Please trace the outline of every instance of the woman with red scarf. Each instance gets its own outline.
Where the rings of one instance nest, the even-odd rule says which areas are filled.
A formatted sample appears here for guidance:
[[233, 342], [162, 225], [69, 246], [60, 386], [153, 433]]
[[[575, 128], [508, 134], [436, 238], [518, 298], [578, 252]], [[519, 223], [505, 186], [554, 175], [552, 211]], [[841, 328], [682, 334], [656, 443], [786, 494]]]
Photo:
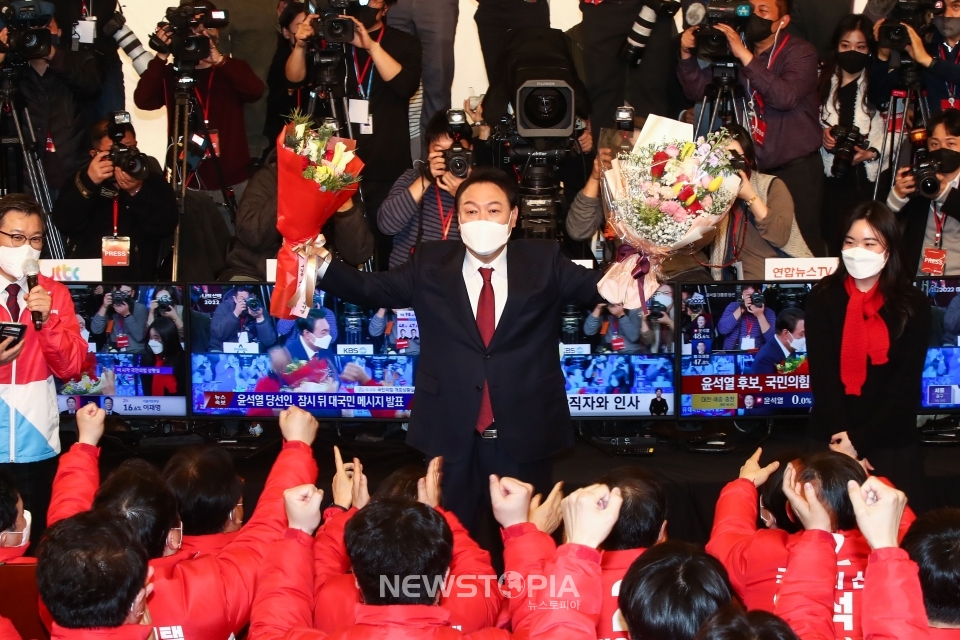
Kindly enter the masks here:
[[829, 447], [862, 460], [867, 469], [887, 478], [908, 495], [912, 505], [922, 501], [923, 475], [916, 420], [920, 399], [921, 379], [930, 328], [930, 305], [910, 281], [910, 272], [901, 255], [900, 234], [894, 215], [882, 204], [871, 201], [854, 208], [843, 243], [842, 259], [836, 272], [816, 285], [808, 296], [805, 310], [813, 405], [808, 432], [816, 449]]
[[162, 373], [142, 376], [143, 394], [149, 396], [169, 396], [182, 394], [186, 391], [185, 357], [176, 324], [170, 318], [160, 317], [155, 319], [149, 330], [149, 343], [150, 353], [144, 356], [141, 362], [143, 366], [163, 369]]

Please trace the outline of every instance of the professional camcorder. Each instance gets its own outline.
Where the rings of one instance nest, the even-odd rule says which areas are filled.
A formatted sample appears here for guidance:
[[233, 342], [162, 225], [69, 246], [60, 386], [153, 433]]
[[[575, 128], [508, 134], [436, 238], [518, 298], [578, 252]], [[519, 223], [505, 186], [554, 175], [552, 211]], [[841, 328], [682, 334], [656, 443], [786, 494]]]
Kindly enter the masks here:
[[446, 170], [456, 177], [465, 179], [474, 163], [472, 151], [464, 147], [462, 141], [463, 136], [468, 126], [464, 110], [452, 109], [447, 111], [447, 122], [450, 129], [453, 142], [452, 146], [444, 152], [446, 163]]
[[368, 0], [319, 0], [316, 4], [308, 2], [308, 12], [318, 15], [311, 24], [318, 40], [322, 39], [328, 43], [349, 43], [355, 38], [355, 25], [353, 21], [342, 16], [355, 14], [358, 7], [367, 5]]
[[228, 26], [229, 22], [227, 12], [223, 10], [214, 10], [208, 4], [196, 3], [167, 8], [164, 21], [157, 24], [171, 40], [169, 45], [154, 34], [150, 37], [149, 46], [156, 51], [163, 54], [171, 54], [179, 62], [198, 62], [206, 59], [210, 56], [211, 48], [210, 38], [195, 31], [201, 27], [208, 29], [219, 29]]
[[929, 29], [928, 14], [937, 15], [943, 14], [945, 10], [944, 0], [898, 0], [888, 17], [880, 27], [878, 36], [878, 44], [879, 48], [903, 50], [910, 44], [910, 38], [907, 28], [909, 24], [922, 38]]
[[844, 177], [852, 167], [857, 148], [864, 148], [866, 141], [865, 137], [856, 126], [849, 128], [841, 125], [837, 125], [831, 128], [831, 134], [836, 142], [834, 149], [834, 158], [832, 166], [832, 176], [837, 177]]
[[44, 0], [17, 0], [0, 5], [0, 29], [6, 28], [8, 32], [8, 42], [5, 46], [0, 42], [0, 53], [6, 54], [10, 63], [16, 65], [25, 63], [27, 60], [43, 58], [49, 55], [55, 43], [48, 26], [54, 14], [54, 5]]
[[911, 168], [911, 172], [915, 180], [917, 192], [922, 196], [931, 200], [937, 198], [941, 187], [938, 175], [941, 171], [940, 163], [931, 154], [926, 147], [927, 135], [925, 129], [916, 129], [910, 132], [910, 140], [916, 150], [914, 163]]
[[742, 34], [752, 13], [752, 7], [750, 3], [742, 0], [719, 0], [711, 3], [706, 9], [698, 30], [695, 35], [697, 57], [713, 61], [734, 58], [726, 34], [715, 27], [721, 24], [728, 25], [737, 32]]
[[147, 163], [147, 156], [134, 147], [128, 146], [122, 143], [131, 120], [129, 113], [124, 111], [112, 112], [108, 115], [108, 135], [112, 142], [107, 158], [118, 168], [126, 173], [136, 180], [141, 180], [145, 179], [149, 171]]

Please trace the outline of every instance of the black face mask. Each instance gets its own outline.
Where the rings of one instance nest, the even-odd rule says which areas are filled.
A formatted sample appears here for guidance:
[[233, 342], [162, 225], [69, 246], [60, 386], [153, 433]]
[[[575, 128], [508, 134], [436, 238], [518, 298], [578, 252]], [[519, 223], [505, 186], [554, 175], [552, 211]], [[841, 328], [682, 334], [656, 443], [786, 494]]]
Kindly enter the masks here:
[[950, 174], [960, 170], [960, 152], [949, 149], [942, 148], [934, 151], [930, 152], [930, 157], [939, 163], [940, 167], [940, 173], [945, 174]]
[[772, 35], [772, 31], [773, 21], [759, 17], [757, 14], [752, 14], [747, 23], [744, 32], [745, 37], [748, 42], [756, 43], [764, 40]]
[[375, 27], [379, 19], [380, 9], [367, 6], [361, 6], [350, 13], [360, 21], [368, 31]]
[[865, 68], [869, 61], [869, 54], [852, 50], [837, 53], [836, 57], [839, 67], [844, 71], [851, 74], [858, 74]]

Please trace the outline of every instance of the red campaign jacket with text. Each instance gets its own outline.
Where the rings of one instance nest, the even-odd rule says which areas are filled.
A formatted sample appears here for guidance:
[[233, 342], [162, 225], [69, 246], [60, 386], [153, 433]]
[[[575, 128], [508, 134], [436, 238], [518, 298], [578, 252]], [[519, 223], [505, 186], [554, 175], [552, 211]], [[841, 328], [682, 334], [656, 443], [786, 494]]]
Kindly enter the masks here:
[[[247, 624], [256, 581], [266, 548], [286, 530], [287, 521], [282, 496], [285, 489], [316, 481], [318, 470], [310, 447], [301, 442], [286, 442], [274, 464], [252, 517], [235, 538], [218, 555], [191, 553], [182, 550], [173, 555], [152, 560], [154, 591], [147, 603], [155, 626], [158, 630], [158, 640], [224, 640], [238, 632]], [[65, 517], [90, 508], [99, 482], [96, 448], [78, 444], [61, 458], [51, 497], [51, 511]]]
[[833, 620], [837, 559], [835, 539], [832, 534], [821, 530], [809, 530], [792, 536], [788, 544], [788, 556], [787, 565], [777, 593], [775, 609], [776, 614], [788, 623], [801, 640], [834, 640], [836, 632]]
[[[732, 585], [748, 610], [758, 609], [775, 613], [775, 597], [788, 560], [788, 544], [793, 536], [782, 530], [757, 529], [759, 498], [757, 490], [751, 481], [738, 478], [724, 487], [717, 503], [714, 524], [706, 551], [718, 559], [727, 570]], [[833, 534], [836, 544], [836, 587], [834, 606], [834, 620], [837, 638], [861, 638], [861, 602], [870, 547], [857, 529]], [[904, 513], [900, 529], [901, 538], [916, 517], [908, 507]]]
[[[453, 534], [453, 556], [450, 568], [450, 594], [441, 597], [441, 606], [449, 615], [450, 624], [468, 633], [497, 625], [503, 597], [496, 584], [496, 574], [492, 566], [489, 553], [479, 547], [452, 512], [437, 508], [446, 520]], [[315, 537], [314, 548], [315, 577], [314, 582], [314, 627], [327, 632], [356, 622], [355, 612], [360, 598], [344, 543], [344, 529], [347, 522], [357, 510], [353, 509], [346, 512], [334, 507], [326, 510], [324, 524]]]
[[[541, 531], [532, 523], [522, 523], [503, 530], [505, 571], [517, 572], [522, 576], [526, 590], [522, 597], [514, 597], [507, 600], [512, 620], [521, 620], [532, 611], [531, 606], [539, 605], [541, 599], [537, 593], [530, 593], [531, 575], [542, 575], [544, 565], [552, 558], [557, 548], [551, 536]], [[646, 549], [640, 548], [620, 551], [601, 551], [602, 602], [599, 621], [596, 630], [597, 640], [629, 640], [626, 624], [620, 612], [618, 600], [620, 585], [625, 574], [631, 565]]]
[[[148, 640], [155, 629], [148, 626], [128, 624], [113, 628], [73, 629], [64, 628], [54, 624], [51, 630], [51, 640]], [[172, 640], [172, 636], [166, 635], [163, 640]], [[160, 640], [161, 636], [157, 633], [156, 640]]]
[[564, 608], [540, 610], [527, 619], [521, 632], [512, 634], [502, 629], [490, 628], [467, 634], [450, 626], [450, 614], [441, 606], [406, 605], [388, 606], [356, 605], [355, 623], [342, 627], [331, 633], [312, 628], [314, 571], [313, 552], [315, 544], [304, 532], [291, 529], [268, 550], [256, 595], [256, 603], [251, 614], [249, 640], [458, 640], [507, 640], [514, 638], [561, 640], [593, 640], [600, 603], [596, 596], [600, 589], [599, 554], [594, 550], [578, 545], [563, 545], [546, 569], [559, 586], [572, 580], [573, 589], [564, 590]]

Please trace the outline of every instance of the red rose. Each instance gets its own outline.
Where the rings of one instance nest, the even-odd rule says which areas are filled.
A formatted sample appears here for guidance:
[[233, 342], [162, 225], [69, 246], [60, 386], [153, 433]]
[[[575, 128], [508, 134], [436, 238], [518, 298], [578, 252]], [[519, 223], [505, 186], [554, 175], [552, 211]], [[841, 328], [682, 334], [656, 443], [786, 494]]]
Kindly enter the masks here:
[[665, 170], [665, 166], [670, 157], [667, 153], [660, 151], [655, 154], [653, 158], [653, 164], [651, 168], [651, 174], [653, 177], [660, 178], [663, 174]]
[[677, 198], [680, 202], [684, 202], [694, 195], [696, 193], [693, 187], [689, 185], [687, 185], [678, 193]]
[[699, 201], [696, 201], [686, 208], [688, 215], [694, 215], [704, 210]]
[[328, 161], [332, 161], [335, 153], [335, 150], [332, 148], [328, 148], [325, 153], [324, 155], [324, 159]]
[[310, 165], [310, 161], [308, 157], [306, 156], [301, 156], [301, 158], [302, 170], [306, 170]]

